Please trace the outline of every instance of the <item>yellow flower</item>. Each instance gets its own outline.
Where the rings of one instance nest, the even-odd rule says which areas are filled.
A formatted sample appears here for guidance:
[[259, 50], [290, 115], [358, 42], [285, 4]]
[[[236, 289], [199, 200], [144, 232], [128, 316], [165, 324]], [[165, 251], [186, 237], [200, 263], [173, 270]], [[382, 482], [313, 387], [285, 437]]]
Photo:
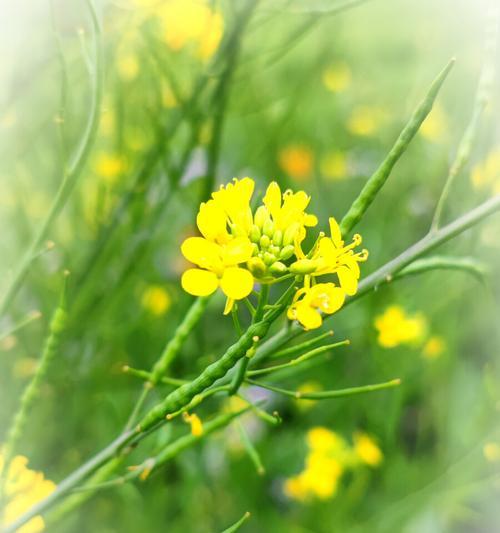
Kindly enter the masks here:
[[151, 313], [157, 315], [163, 315], [170, 307], [171, 303], [171, 299], [164, 287], [157, 285], [150, 285], [143, 292], [141, 300], [142, 306]]
[[94, 164], [94, 169], [96, 174], [104, 178], [107, 182], [111, 183], [115, 182], [117, 177], [123, 172], [124, 168], [124, 162], [120, 157], [105, 153], [101, 153], [97, 158]]
[[379, 344], [386, 348], [391, 348], [403, 344], [414, 343], [422, 338], [426, 329], [426, 322], [423, 316], [419, 314], [412, 316], [407, 316], [402, 308], [398, 306], [390, 306], [384, 313], [375, 319], [375, 328], [379, 331], [378, 340]]
[[438, 142], [442, 140], [446, 132], [448, 127], [446, 114], [445, 113], [441, 106], [435, 106], [431, 112], [423, 122], [419, 130], [423, 137], [432, 142]]
[[473, 185], [477, 190], [492, 189], [494, 193], [500, 193], [500, 149], [497, 149], [489, 154], [487, 158], [482, 162], [478, 164], [472, 169], [471, 176], [471, 180]]
[[498, 443], [489, 442], [484, 445], [483, 449], [483, 453], [486, 459], [490, 462], [499, 462], [500, 460], [500, 445], [496, 444]]
[[186, 411], [183, 415], [184, 421], [190, 424], [191, 428], [191, 434], [196, 437], [200, 437], [203, 433], [203, 426], [201, 421], [199, 417], [195, 414], [188, 414]]
[[374, 134], [379, 128], [384, 118], [384, 114], [381, 109], [374, 107], [369, 107], [361, 106], [354, 109], [347, 123], [347, 128], [350, 133], [359, 136], [369, 136]]
[[220, 11], [212, 8], [206, 0], [167, 0], [155, 9], [155, 13], [159, 17], [162, 28], [164, 42], [173, 50], [178, 51], [190, 44], [194, 45], [195, 54], [201, 59], [205, 60], [211, 57], [217, 49], [222, 38], [224, 26], [223, 19]]
[[319, 426], [311, 429], [307, 432], [306, 439], [309, 448], [318, 453], [329, 453], [333, 451], [338, 450], [345, 445], [345, 441], [336, 433], [324, 427]]
[[334, 181], [346, 178], [348, 174], [348, 165], [346, 154], [340, 151], [332, 151], [325, 156], [322, 160], [320, 166], [321, 173], [326, 179]]
[[337, 63], [326, 68], [322, 74], [322, 80], [325, 87], [330, 91], [335, 93], [345, 91], [350, 86], [352, 78], [351, 71], [348, 65], [344, 63]]
[[313, 155], [311, 151], [308, 147], [301, 145], [292, 145], [281, 150], [278, 161], [281, 169], [291, 177], [299, 181], [303, 181], [310, 177], [313, 169]]
[[118, 72], [121, 78], [126, 81], [131, 81], [136, 78], [139, 71], [139, 63], [136, 55], [132, 53], [121, 53], [118, 58], [117, 65]]
[[247, 177], [240, 180], [235, 178], [233, 182], [221, 187], [218, 191], [212, 193], [212, 197], [216, 205], [221, 207], [229, 221], [229, 225], [235, 228], [238, 235], [249, 235], [253, 220], [250, 204], [255, 185], [254, 181]]
[[[32, 506], [41, 501], [55, 490], [56, 486], [52, 481], [45, 479], [43, 473], [34, 471], [27, 468], [28, 460], [25, 456], [16, 456], [10, 461], [9, 465], [4, 465], [4, 457], [0, 450], [0, 476], [2, 476], [3, 469], [7, 468], [5, 480], [5, 496], [6, 500], [2, 515], [0, 515], [0, 526], [7, 526], [14, 521]], [[43, 530], [45, 525], [41, 516], [35, 516], [23, 526], [15, 531], [18, 533], [37, 533]]]
[[439, 357], [444, 351], [446, 346], [445, 342], [443, 338], [438, 336], [431, 336], [424, 345], [422, 353], [425, 358], [432, 359]]
[[321, 312], [328, 314], [332, 314], [342, 307], [345, 299], [345, 295], [344, 291], [333, 283], [319, 283], [309, 288], [305, 287], [297, 291], [295, 295], [292, 303], [288, 310], [287, 316], [291, 320], [296, 320], [302, 324], [306, 330], [315, 329], [321, 326], [322, 322]]
[[227, 314], [232, 308], [234, 301], [242, 299], [249, 295], [253, 287], [253, 276], [249, 271], [239, 267], [238, 265], [247, 261], [251, 258], [253, 249], [249, 240], [243, 236], [235, 238], [225, 245], [220, 245], [201, 237], [192, 237], [185, 240], [181, 247], [184, 257], [202, 268], [191, 268], [184, 272], [181, 282], [185, 292], [198, 296], [206, 296], [212, 294], [219, 286], [228, 299], [224, 313]]
[[373, 439], [366, 434], [358, 432], [354, 434], [354, 448], [355, 452], [361, 460], [368, 465], [374, 467], [379, 465], [383, 461], [383, 456], [381, 451]]

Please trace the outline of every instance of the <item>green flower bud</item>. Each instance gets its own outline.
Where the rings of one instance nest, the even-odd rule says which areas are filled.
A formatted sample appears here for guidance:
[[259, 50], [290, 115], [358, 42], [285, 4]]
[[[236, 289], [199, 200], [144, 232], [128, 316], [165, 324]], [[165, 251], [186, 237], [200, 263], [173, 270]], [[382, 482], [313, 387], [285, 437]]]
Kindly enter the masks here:
[[294, 274], [303, 274], [301, 275], [309, 274], [315, 271], [317, 266], [317, 262], [313, 260], [309, 259], [302, 259], [292, 264], [289, 268], [290, 272]]
[[247, 267], [254, 277], [259, 278], [263, 277], [266, 272], [266, 266], [260, 257], [253, 257], [247, 261]]
[[297, 233], [300, 227], [298, 223], [292, 223], [286, 230], [283, 237], [283, 245], [286, 246], [294, 243], [294, 240]]
[[279, 246], [281, 246], [283, 239], [283, 232], [280, 230], [276, 230], [274, 233], [272, 240], [274, 245]]
[[266, 235], [262, 235], [259, 242], [260, 242], [260, 247], [264, 249], [266, 249], [269, 247], [270, 243], [271, 242], [269, 237]]
[[271, 238], [273, 237], [274, 231], [274, 223], [269, 217], [265, 222], [263, 226], [263, 233]]
[[279, 255], [279, 259], [285, 261], [287, 260], [294, 255], [295, 250], [293, 245], [288, 245], [281, 249], [281, 251]]
[[244, 228], [241, 227], [236, 225], [231, 225], [231, 232], [233, 236], [238, 237], [245, 237], [247, 236], [245, 231]]
[[257, 244], [256, 243], [252, 243], [252, 256], [256, 256], [259, 252], [259, 248]]
[[272, 274], [276, 274], [280, 275], [285, 274], [288, 270], [285, 264], [281, 262], [277, 261], [271, 265], [269, 269]]
[[265, 206], [260, 206], [256, 211], [254, 217], [254, 221], [255, 225], [259, 227], [261, 230], [263, 227], [265, 222], [270, 218], [267, 210]]
[[269, 252], [264, 252], [263, 256], [263, 260], [266, 265], [272, 265], [275, 261], [276, 263], [276, 256], [275, 256]]
[[280, 253], [280, 248], [277, 246], [271, 244], [269, 247], [269, 252], [278, 257]]
[[259, 228], [255, 224], [251, 227], [249, 235], [250, 239], [253, 243], [258, 243], [261, 236], [261, 233]]

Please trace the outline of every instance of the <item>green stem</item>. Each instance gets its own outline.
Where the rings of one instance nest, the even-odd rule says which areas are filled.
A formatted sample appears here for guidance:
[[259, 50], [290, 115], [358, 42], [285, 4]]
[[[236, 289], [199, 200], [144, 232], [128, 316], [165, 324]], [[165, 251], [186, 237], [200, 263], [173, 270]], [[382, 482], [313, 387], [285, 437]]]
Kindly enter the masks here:
[[340, 227], [342, 235], [346, 236], [361, 219], [373, 201], [375, 197], [387, 180], [393, 168], [407, 148], [423, 122], [431, 110], [434, 102], [444, 81], [454, 64], [455, 60], [453, 58], [441, 72], [432, 84], [425, 98], [414, 112], [385, 159], [368, 181], [363, 188], [340, 223]]
[[[123, 373], [129, 374], [142, 380], [151, 383], [152, 379], [152, 374], [144, 370], [132, 368], [126, 365], [122, 369]], [[173, 378], [168, 376], [164, 376], [160, 379], [160, 383], [163, 383], [167, 385], [178, 386], [188, 383], [187, 380]]]
[[239, 520], [229, 527], [223, 530], [221, 533], [234, 533], [239, 530], [242, 525], [250, 518], [251, 514], [247, 511]]
[[287, 390], [275, 386], [250, 379], [246, 379], [247, 383], [273, 391], [295, 399], [316, 400], [331, 399], [349, 396], [382, 390], [395, 387], [401, 385], [401, 379], [396, 379], [382, 383], [343, 389], [338, 390], [315, 392], [304, 392]]
[[276, 352], [271, 355], [270, 354], [270, 358], [275, 359], [292, 357], [299, 353], [303, 353], [314, 347], [320, 343], [324, 340], [333, 336], [333, 332], [334, 331], [330, 330], [314, 338], [297, 345]]
[[90, 74], [92, 88], [89, 117], [82, 140], [65, 174], [47, 215], [41, 224], [24, 257], [17, 268], [0, 304], [0, 316], [4, 315], [7, 309], [12, 302], [21, 286], [26, 275], [32, 263], [32, 259], [44, 242], [52, 225], [66, 204], [83, 170], [95, 140], [99, 123], [103, 84], [103, 58], [101, 42], [101, 33], [99, 24], [92, 1], [88, 0], [88, 4], [94, 33], [95, 59], [95, 65]]
[[42, 314], [38, 311], [32, 311], [22, 320], [18, 323], [11, 327], [11, 329], [5, 332], [0, 334], [0, 342], [9, 336], [15, 333], [31, 323], [41, 318]]
[[258, 453], [256, 449], [250, 439], [244, 427], [238, 419], [235, 424], [238, 430], [242, 444], [243, 444], [248, 455], [255, 467], [258, 474], [260, 475], [264, 475], [265, 469]]
[[394, 275], [393, 280], [397, 280], [408, 276], [417, 275], [432, 270], [456, 270], [465, 272], [474, 276], [477, 280], [482, 281], [487, 272], [486, 266], [482, 263], [472, 258], [458, 258], [434, 256], [435, 257], [423, 258], [413, 262]]
[[458, 147], [456, 156], [451, 166], [444, 186], [438, 201], [431, 225], [431, 232], [435, 232], [439, 227], [443, 214], [444, 207], [456, 178], [464, 168], [468, 162], [478, 134], [481, 118], [488, 103], [495, 76], [495, 69], [497, 61], [497, 51], [500, 17], [500, 8], [492, 6], [492, 14], [486, 32], [485, 58], [479, 81], [471, 118]]

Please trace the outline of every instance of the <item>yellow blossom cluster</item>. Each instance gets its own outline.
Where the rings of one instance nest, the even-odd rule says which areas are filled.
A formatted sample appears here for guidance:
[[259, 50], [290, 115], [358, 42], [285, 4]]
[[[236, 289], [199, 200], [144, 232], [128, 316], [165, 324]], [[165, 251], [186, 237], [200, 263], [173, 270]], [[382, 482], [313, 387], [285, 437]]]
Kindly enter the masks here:
[[381, 315], [377, 316], [374, 323], [375, 327], [378, 331], [378, 341], [379, 345], [385, 348], [393, 348], [404, 344], [422, 347], [422, 356], [428, 359], [434, 359], [440, 356], [446, 350], [446, 344], [443, 338], [437, 335], [428, 335], [429, 326], [424, 316], [420, 312], [410, 316], [401, 306], [393, 305], [387, 308]]
[[[45, 479], [43, 473], [31, 470], [27, 467], [28, 459], [23, 456], [16, 456], [10, 461], [8, 465], [4, 465], [5, 459], [0, 450], [0, 476], [4, 481], [4, 495], [6, 502], [3, 510], [3, 514], [0, 518], [0, 527], [9, 525], [31, 507], [46, 497], [54, 491], [56, 486], [52, 481]], [[19, 533], [37, 533], [43, 530], [45, 525], [41, 516], [36, 516], [16, 531]]]
[[342, 476], [346, 471], [356, 469], [366, 465], [373, 467], [379, 466], [383, 459], [382, 453], [373, 439], [365, 433], [358, 432], [353, 435], [353, 444], [348, 443], [342, 436], [324, 427], [316, 427], [308, 431], [306, 438], [308, 452], [306, 457], [304, 470], [297, 475], [286, 479], [284, 486], [284, 492], [290, 498], [302, 502], [314, 499], [328, 499], [336, 496]]
[[[181, 250], [185, 258], [198, 267], [186, 270], [182, 277], [182, 286], [188, 293], [198, 296], [207, 296], [220, 288], [227, 298], [225, 314], [231, 310], [235, 301], [246, 298], [251, 292], [255, 283], [268, 284], [293, 277], [303, 281], [303, 287], [297, 291], [288, 312], [288, 317], [299, 322], [307, 329], [318, 328], [322, 322], [322, 314], [332, 314], [342, 306], [346, 296], [355, 294], [360, 274], [359, 262], [367, 260], [367, 252], [354, 253], [354, 248], [361, 243], [361, 236], [355, 235], [351, 244], [345, 245], [336, 220], [330, 217], [330, 237], [320, 233], [314, 244], [307, 254], [301, 248], [308, 230], [318, 224], [317, 217], [306, 212], [311, 198], [303, 191], [293, 192], [289, 190], [283, 192], [275, 181], [268, 186], [261, 204], [254, 212], [250, 206], [256, 182], [249, 178], [236, 179], [221, 188], [206, 202], [201, 204], [197, 217], [197, 226], [202, 236], [188, 238], [182, 243]], [[317, 277], [333, 275], [333, 280], [325, 283], [317, 283]]]

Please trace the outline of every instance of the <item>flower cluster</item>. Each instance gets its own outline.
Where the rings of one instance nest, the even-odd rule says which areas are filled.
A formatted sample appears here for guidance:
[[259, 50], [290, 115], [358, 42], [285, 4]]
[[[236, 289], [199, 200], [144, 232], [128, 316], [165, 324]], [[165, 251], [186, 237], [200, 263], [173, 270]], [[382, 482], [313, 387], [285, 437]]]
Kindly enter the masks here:
[[325, 427], [315, 427], [308, 432], [306, 437], [308, 449], [304, 470], [297, 475], [289, 478], [285, 481], [284, 490], [287, 496], [298, 501], [305, 501], [316, 498], [321, 499], [326, 499], [334, 497], [338, 490], [339, 483], [342, 476], [346, 471], [356, 469], [365, 465], [376, 467], [380, 464], [383, 458], [382, 453], [371, 437], [364, 433], [354, 433], [352, 446], [341, 436]]
[[[197, 217], [197, 225], [202, 237], [190, 237], [183, 242], [181, 250], [185, 258], [199, 267], [189, 269], [182, 275], [182, 286], [188, 293], [199, 296], [207, 296], [220, 288], [227, 298], [225, 314], [231, 310], [235, 301], [246, 298], [252, 291], [254, 283], [269, 284], [293, 277], [303, 282], [303, 287], [298, 290], [288, 311], [288, 317], [299, 322], [307, 329], [318, 328], [322, 322], [322, 313], [331, 314], [342, 307], [346, 295], [356, 294], [360, 271], [358, 263], [366, 260], [368, 255], [366, 250], [355, 254], [354, 248], [361, 244], [361, 237], [355, 234], [352, 243], [345, 245], [335, 218], [330, 218], [330, 237], [321, 232], [310, 250], [306, 254], [302, 247], [307, 235], [307, 231], [318, 224], [317, 217], [306, 212], [311, 198], [303, 191], [293, 192], [287, 189], [283, 194], [276, 181], [269, 184], [261, 204], [253, 211], [251, 205], [255, 184], [250, 178], [235, 180], [212, 194], [211, 200], [201, 204]], [[319, 283], [316, 278], [333, 274], [333, 280]]]
[[[52, 481], [45, 479], [43, 473], [31, 470], [27, 467], [28, 459], [23, 456], [17, 456], [12, 459], [8, 465], [4, 464], [4, 458], [0, 450], [0, 478], [4, 477], [4, 495], [6, 502], [0, 522], [0, 527], [8, 525], [30, 508], [53, 492], [56, 486]], [[18, 533], [38, 533], [44, 529], [44, 522], [41, 516], [36, 516], [18, 530]], [[8, 470], [4, 473], [4, 468]]]

